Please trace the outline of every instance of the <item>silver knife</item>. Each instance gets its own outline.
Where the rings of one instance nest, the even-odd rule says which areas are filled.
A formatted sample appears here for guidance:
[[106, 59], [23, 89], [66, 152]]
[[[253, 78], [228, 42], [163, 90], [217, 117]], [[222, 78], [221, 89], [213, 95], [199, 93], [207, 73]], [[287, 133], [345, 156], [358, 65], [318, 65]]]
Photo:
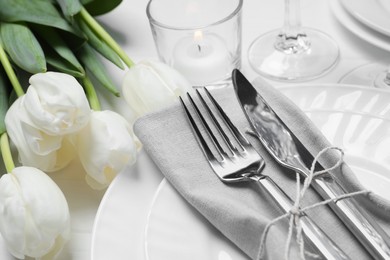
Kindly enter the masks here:
[[[233, 84], [237, 97], [246, 116], [251, 126], [254, 130], [257, 136], [265, 148], [278, 163], [285, 167], [295, 170], [306, 177], [309, 173], [307, 165], [315, 159], [273, 110], [239, 70], [234, 70], [232, 76]], [[361, 243], [375, 260], [390, 260], [390, 238], [386, 233], [364, 209], [359, 206], [353, 198], [342, 200], [337, 200], [329, 204], [329, 206]], [[345, 190], [332, 178], [315, 178], [312, 183], [312, 186], [323, 199], [333, 199], [346, 194]]]

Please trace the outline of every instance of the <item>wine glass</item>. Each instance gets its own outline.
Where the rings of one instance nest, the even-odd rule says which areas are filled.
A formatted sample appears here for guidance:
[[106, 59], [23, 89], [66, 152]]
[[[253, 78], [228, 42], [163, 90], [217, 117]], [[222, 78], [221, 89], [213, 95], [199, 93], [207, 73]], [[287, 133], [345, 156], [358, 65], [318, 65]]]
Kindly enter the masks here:
[[248, 55], [249, 63], [256, 72], [266, 77], [278, 80], [309, 80], [320, 76], [329, 71], [337, 62], [339, 58], [339, 49], [337, 44], [331, 37], [324, 33], [317, 30], [301, 26], [299, 0], [285, 0], [285, 19], [283, 28], [271, 31], [256, 38], [249, 48]]
[[375, 63], [368, 63], [370, 64], [365, 64], [354, 69], [342, 77], [339, 81], [340, 83], [360, 85], [375, 87], [380, 88], [390, 88], [390, 65], [387, 66], [383, 64]]

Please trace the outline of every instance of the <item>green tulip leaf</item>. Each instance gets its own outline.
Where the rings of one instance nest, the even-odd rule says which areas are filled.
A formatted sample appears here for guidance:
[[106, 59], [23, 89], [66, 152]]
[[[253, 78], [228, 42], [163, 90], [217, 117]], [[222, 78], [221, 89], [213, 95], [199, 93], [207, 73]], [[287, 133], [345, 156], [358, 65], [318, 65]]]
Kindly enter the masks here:
[[1, 69], [0, 72], [0, 134], [4, 133], [6, 131], [5, 122], [4, 123], [6, 113], [7, 113], [9, 101], [8, 100], [8, 91], [10, 84], [5, 73], [3, 69]]
[[95, 0], [91, 1], [86, 1], [82, 2], [85, 8], [91, 15], [96, 16], [104, 14], [109, 12], [116, 8], [122, 1], [123, 0], [109, 0], [111, 1], [103, 0]]
[[3, 46], [5, 50], [8, 54], [13, 62], [22, 69], [33, 74], [46, 71], [46, 62], [44, 54], [42, 49], [39, 43], [34, 35], [30, 29], [24, 24], [2, 23], [0, 26], [0, 33]]
[[61, 71], [66, 73], [68, 70], [71, 75], [78, 77], [83, 77], [85, 74], [84, 70], [82, 66], [77, 59], [71, 49], [67, 46], [66, 42], [62, 39], [59, 33], [54, 29], [50, 27], [42, 26], [34, 26], [35, 30], [40, 36], [43, 41], [48, 42], [44, 46], [46, 57], [46, 61], [51, 65], [57, 68]]
[[85, 76], [85, 72], [81, 72], [70, 63], [66, 60], [65, 60], [53, 51], [50, 51], [46, 53], [47, 57], [46, 58], [48, 64], [54, 68], [59, 71], [73, 76], [79, 78], [81, 78]]
[[56, 0], [57, 2], [60, 6], [63, 13], [65, 17], [72, 17], [78, 13], [82, 8], [82, 6], [79, 0]]
[[55, 7], [51, 1], [43, 0], [0, 0], [0, 6], [3, 8], [0, 8], [0, 21], [9, 22], [27, 22], [49, 26], [55, 27], [69, 32], [74, 34], [81, 38], [83, 37], [82, 33], [75, 28], [70, 25], [61, 15]]
[[93, 48], [87, 44], [86, 44], [79, 50], [78, 55], [79, 59], [80, 57], [80, 61], [84, 64], [85, 68], [89, 70], [96, 79], [108, 90], [112, 93], [117, 96], [119, 96], [119, 93], [107, 72], [102, 62], [101, 62]]
[[[79, 37], [71, 33], [61, 30], [57, 30], [58, 33], [62, 39], [66, 42], [70, 49], [75, 50], [79, 49], [87, 41], [87, 37], [78, 29], [83, 36], [81, 37]], [[75, 28], [78, 25], [74, 25]]]
[[95, 0], [80, 0], [81, 4], [85, 6], [85, 5], [90, 3], [94, 1]]
[[85, 34], [88, 38], [88, 43], [98, 52], [103, 56], [109, 60], [121, 69], [124, 69], [124, 66], [120, 58], [116, 53], [116, 52], [109, 47], [106, 43], [106, 42], [99, 38], [82, 19], [78, 19], [79, 24], [81, 29]]

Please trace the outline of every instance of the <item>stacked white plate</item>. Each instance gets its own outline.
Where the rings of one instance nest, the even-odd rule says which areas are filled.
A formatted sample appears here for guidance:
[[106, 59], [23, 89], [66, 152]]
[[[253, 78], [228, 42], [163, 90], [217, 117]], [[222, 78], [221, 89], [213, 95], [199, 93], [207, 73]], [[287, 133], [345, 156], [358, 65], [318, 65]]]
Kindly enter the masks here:
[[339, 21], [350, 31], [360, 38], [376, 46], [385, 50], [390, 51], [390, 1], [382, 0], [331, 0], [331, 5], [333, 12]]

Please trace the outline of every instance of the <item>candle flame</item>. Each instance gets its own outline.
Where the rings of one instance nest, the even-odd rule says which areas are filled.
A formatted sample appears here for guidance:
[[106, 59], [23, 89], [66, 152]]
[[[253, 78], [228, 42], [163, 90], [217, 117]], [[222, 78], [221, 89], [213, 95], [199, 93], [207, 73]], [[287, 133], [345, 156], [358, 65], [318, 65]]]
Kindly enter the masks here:
[[203, 40], [203, 32], [200, 30], [198, 30], [194, 32], [194, 40], [197, 42], [199, 42]]

